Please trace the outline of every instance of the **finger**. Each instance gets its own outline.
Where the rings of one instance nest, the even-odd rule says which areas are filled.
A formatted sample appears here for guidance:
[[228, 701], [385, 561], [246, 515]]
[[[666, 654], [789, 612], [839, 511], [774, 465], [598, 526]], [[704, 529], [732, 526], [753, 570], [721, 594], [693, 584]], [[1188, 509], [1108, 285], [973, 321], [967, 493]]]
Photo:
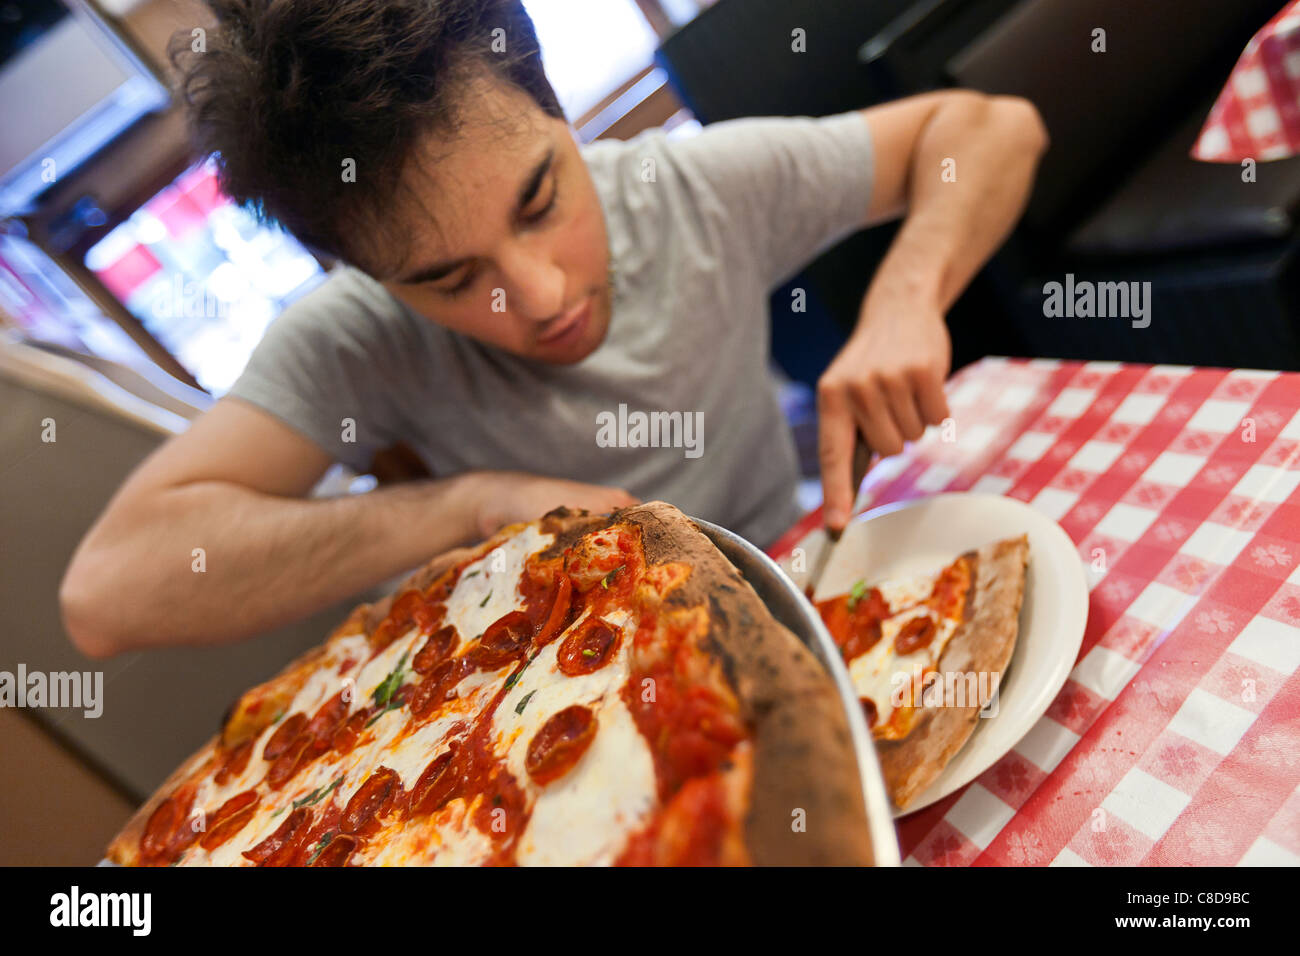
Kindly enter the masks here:
[[942, 377], [932, 373], [921, 373], [916, 380], [916, 395], [918, 406], [926, 424], [938, 425], [951, 416], [943, 386]]
[[841, 531], [847, 522], [853, 499], [853, 492], [850, 486], [854, 447], [858, 426], [842, 394], [824, 399], [819, 393], [819, 455], [823, 496], [823, 519], [828, 529], [835, 533]]
[[872, 453], [859, 433], [855, 448], [852, 472], [852, 485], [855, 501], [863, 480], [870, 469], [872, 461]]
[[900, 453], [905, 445], [894, 423], [892, 414], [884, 394], [874, 382], [858, 383], [853, 393], [855, 417], [870, 449], [884, 457]]
[[916, 400], [910, 383], [903, 379], [893, 379], [885, 381], [885, 389], [893, 415], [895, 424], [902, 437], [908, 441], [914, 441], [920, 438], [924, 432], [924, 425], [917, 407]]

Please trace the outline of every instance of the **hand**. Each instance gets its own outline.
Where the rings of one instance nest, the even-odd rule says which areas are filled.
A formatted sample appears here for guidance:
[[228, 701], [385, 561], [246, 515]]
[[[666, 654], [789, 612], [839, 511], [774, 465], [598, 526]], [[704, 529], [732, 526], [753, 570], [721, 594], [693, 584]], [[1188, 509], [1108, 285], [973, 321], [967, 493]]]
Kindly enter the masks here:
[[582, 509], [595, 513], [604, 513], [640, 503], [638, 499], [621, 489], [515, 472], [479, 472], [472, 476], [475, 493], [475, 522], [480, 535], [486, 538], [505, 525], [517, 522], [534, 520], [556, 507], [565, 506]]
[[838, 534], [847, 522], [857, 490], [853, 485], [854, 447], [860, 433], [867, 449], [883, 458], [903, 451], [905, 441], [920, 439], [926, 425], [939, 424], [950, 415], [942, 387], [951, 362], [951, 345], [942, 313], [932, 307], [919, 307], [903, 297], [868, 294], [857, 329], [820, 378], [818, 385], [819, 447], [826, 527]]

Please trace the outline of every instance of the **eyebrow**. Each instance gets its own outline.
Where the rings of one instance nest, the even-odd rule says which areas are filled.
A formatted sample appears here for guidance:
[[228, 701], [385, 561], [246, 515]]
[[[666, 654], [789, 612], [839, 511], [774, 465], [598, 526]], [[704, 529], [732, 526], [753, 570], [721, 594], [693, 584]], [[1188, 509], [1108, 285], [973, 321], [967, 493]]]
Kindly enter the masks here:
[[[516, 202], [515, 214], [519, 215], [535, 198], [547, 173], [553, 164], [555, 152], [553, 147], [535, 166], [519, 191]], [[397, 281], [401, 283], [414, 284], [439, 280], [454, 272], [470, 261], [472, 257], [463, 257], [458, 259], [439, 262], [420, 268], [400, 277]]]

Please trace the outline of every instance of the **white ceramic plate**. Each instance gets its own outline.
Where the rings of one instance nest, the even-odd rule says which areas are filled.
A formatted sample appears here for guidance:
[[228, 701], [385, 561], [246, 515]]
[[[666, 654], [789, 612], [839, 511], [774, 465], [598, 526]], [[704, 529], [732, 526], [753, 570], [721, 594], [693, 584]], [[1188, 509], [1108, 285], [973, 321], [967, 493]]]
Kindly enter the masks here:
[[1011, 662], [1001, 682], [996, 716], [982, 716], [972, 736], [935, 781], [908, 806], [909, 814], [950, 794], [979, 775], [1011, 749], [1043, 715], [1073, 668], [1082, 640], [1088, 612], [1088, 593], [1083, 563], [1069, 537], [1053, 520], [1018, 500], [990, 494], [951, 493], [874, 509], [858, 517], [847, 527], [823, 571], [815, 593], [816, 600], [847, 592], [860, 578], [869, 582], [942, 568], [958, 554], [1004, 538], [1027, 534], [1029, 541], [1029, 563], [1018, 638]]

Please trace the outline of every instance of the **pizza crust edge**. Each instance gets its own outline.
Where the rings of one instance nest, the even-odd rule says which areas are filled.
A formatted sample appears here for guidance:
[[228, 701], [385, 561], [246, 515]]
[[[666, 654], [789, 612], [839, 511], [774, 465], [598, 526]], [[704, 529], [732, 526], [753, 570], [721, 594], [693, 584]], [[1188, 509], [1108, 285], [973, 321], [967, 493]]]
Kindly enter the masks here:
[[[832, 680], [810, 651], [776, 619], [742, 576], [690, 519], [668, 503], [653, 502], [617, 511], [612, 519], [632, 521], [641, 527], [647, 564], [682, 560], [692, 565], [691, 576], [667, 598], [669, 604], [686, 607], [704, 605], [709, 611], [711, 646], [722, 662], [748, 721], [754, 729], [754, 765], [749, 814], [745, 822], [745, 840], [752, 862], [758, 865], [871, 865], [872, 855], [863, 794], [848, 723]], [[800, 815], [806, 829], [795, 828]]]

